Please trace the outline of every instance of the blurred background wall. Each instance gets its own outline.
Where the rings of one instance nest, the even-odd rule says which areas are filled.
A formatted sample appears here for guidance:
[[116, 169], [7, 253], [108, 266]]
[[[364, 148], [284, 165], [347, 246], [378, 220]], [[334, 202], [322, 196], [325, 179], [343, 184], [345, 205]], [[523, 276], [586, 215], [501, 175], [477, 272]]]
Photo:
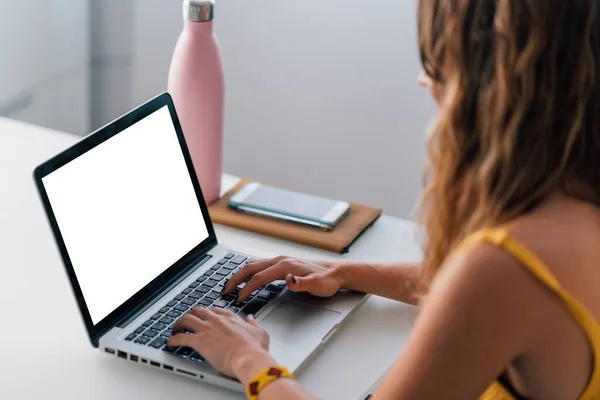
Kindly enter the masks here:
[[[217, 0], [216, 31], [221, 43], [227, 82], [225, 168], [228, 172], [327, 196], [361, 202], [382, 207], [390, 214], [410, 218], [420, 194], [422, 169], [425, 163], [424, 132], [436, 108], [427, 93], [416, 85], [419, 63], [416, 42], [416, 1], [378, 0], [323, 0], [317, 3], [270, 0]], [[0, 115], [82, 135], [87, 134], [164, 90], [172, 51], [182, 26], [180, 0], [54, 0], [50, 2], [27, 0], [0, 0]]]

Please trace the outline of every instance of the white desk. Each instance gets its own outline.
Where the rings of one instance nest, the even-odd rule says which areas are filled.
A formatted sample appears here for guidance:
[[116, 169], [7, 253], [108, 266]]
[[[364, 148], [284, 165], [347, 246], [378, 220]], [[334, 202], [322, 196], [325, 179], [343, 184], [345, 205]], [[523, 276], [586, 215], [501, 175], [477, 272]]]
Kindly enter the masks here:
[[[243, 399], [239, 394], [168, 374], [93, 351], [79, 317], [58, 252], [56, 248], [32, 179], [33, 168], [75, 142], [79, 138], [67, 134], [0, 118], [0, 273], [0, 303], [2, 311], [0, 319], [0, 399], [120, 399], [161, 400], [177, 398], [188, 399]], [[401, 352], [407, 340], [416, 312], [415, 308], [373, 296], [320, 354], [316, 356], [299, 378], [313, 393], [325, 399], [355, 399], [368, 388]], [[413, 261], [420, 259], [420, 251], [413, 238], [414, 224], [384, 215], [352, 248], [347, 257], [359, 259]], [[219, 240], [237, 249], [261, 249], [270, 252], [308, 258], [335, 258], [341, 256], [226, 227], [216, 226]], [[235, 178], [225, 176], [225, 188], [235, 183]]]

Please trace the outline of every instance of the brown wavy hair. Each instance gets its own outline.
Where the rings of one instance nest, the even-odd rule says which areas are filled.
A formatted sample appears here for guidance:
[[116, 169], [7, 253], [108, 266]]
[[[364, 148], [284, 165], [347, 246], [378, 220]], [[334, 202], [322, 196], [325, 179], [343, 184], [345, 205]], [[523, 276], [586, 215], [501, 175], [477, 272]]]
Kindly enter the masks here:
[[426, 288], [452, 250], [468, 235], [480, 229], [497, 226], [532, 211], [552, 194], [559, 192], [600, 206], [600, 0], [419, 0], [419, 45], [423, 67], [436, 84], [444, 89], [438, 115], [428, 136], [428, 160], [420, 221], [425, 229], [423, 281]]

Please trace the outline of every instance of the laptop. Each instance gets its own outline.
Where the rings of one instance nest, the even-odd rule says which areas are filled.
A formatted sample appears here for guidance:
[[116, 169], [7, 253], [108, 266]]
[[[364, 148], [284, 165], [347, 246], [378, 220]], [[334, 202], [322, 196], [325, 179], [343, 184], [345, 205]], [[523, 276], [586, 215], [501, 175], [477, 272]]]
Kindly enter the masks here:
[[172, 373], [239, 391], [245, 390], [240, 383], [218, 373], [200, 354], [187, 347], [171, 348], [166, 346], [173, 324], [193, 307], [223, 308], [242, 317], [251, 314], [267, 328], [271, 338], [271, 352], [277, 361], [296, 374], [367, 299], [368, 295], [347, 291], [326, 300], [288, 291], [284, 282], [275, 282], [255, 291], [247, 301], [237, 306], [235, 295], [221, 296], [223, 285], [238, 270], [255, 258], [218, 242], [171, 97], [164, 93], [108, 125], [89, 135], [70, 148], [36, 168], [34, 178], [67, 273], [75, 298], [92, 345], [105, 354]]

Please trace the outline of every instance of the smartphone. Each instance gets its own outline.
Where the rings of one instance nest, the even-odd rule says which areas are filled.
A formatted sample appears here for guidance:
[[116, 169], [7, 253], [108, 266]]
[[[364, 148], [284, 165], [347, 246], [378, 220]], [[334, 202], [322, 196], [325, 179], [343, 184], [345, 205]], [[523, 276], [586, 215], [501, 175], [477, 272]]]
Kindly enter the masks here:
[[245, 185], [230, 197], [228, 204], [232, 208], [238, 211], [260, 216], [316, 227], [325, 230], [333, 230], [350, 210], [349, 202], [338, 201], [273, 187], [252, 182]]

